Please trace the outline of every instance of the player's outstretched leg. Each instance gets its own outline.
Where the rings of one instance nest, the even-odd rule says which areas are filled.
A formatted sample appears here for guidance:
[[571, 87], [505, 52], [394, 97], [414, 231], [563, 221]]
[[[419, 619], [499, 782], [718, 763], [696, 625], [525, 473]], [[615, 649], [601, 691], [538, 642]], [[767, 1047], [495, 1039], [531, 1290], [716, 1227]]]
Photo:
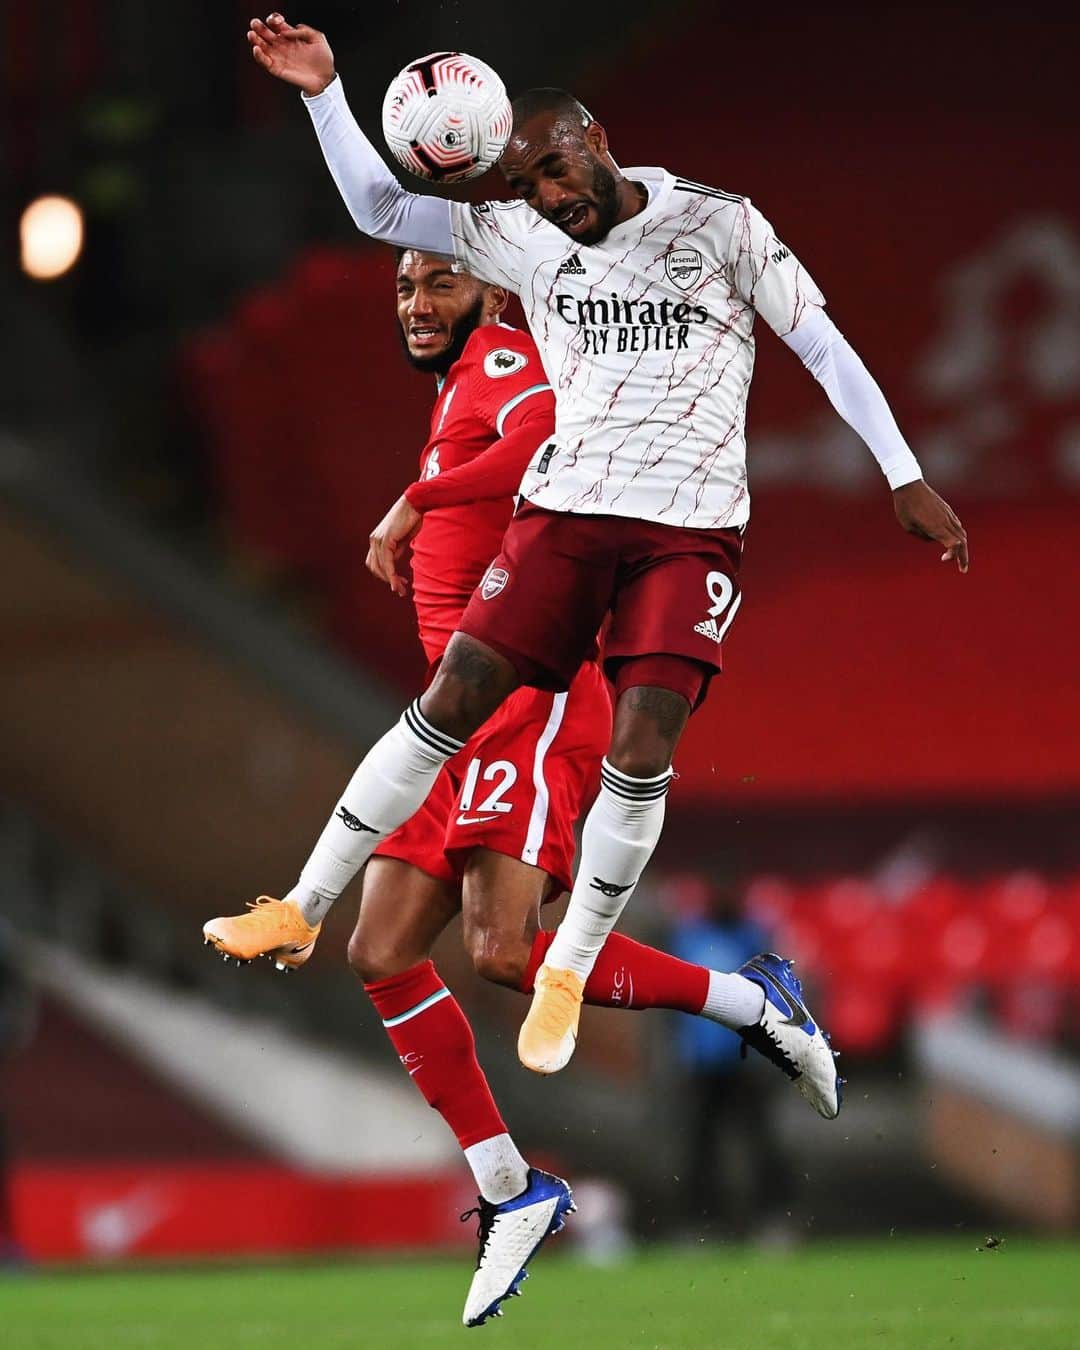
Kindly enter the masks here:
[[[430, 1106], [439, 1112], [457, 1139], [477, 1185], [480, 1226], [480, 1252], [463, 1313], [466, 1325], [477, 1325], [498, 1312], [501, 1302], [519, 1290], [525, 1266], [547, 1236], [562, 1227], [572, 1203], [567, 1183], [530, 1168], [507, 1130], [476, 1054], [474, 1035], [460, 1006], [427, 957], [430, 947], [461, 906], [459, 886], [449, 874], [441, 879], [398, 857], [376, 856], [366, 871], [359, 917], [349, 947], [349, 963], [362, 980], [403, 1068]], [[404, 853], [422, 857], [423, 832], [431, 814], [426, 809], [390, 842]], [[519, 870], [534, 871], [514, 859]]]
[[[466, 1214], [479, 1216], [479, 1253], [462, 1316], [466, 1326], [481, 1325], [488, 1317], [501, 1314], [500, 1303], [519, 1292], [526, 1266], [548, 1236], [562, 1229], [567, 1214], [574, 1209], [570, 1186], [559, 1178], [528, 1166], [515, 1146], [497, 1108], [476, 1056], [473, 1034], [463, 1012], [428, 960], [397, 975], [364, 984], [402, 1063], [425, 1100], [442, 1115], [458, 1139], [479, 1187], [477, 1207]], [[349, 947], [354, 960], [357, 948]]]
[[[561, 1070], [573, 1055], [584, 987], [603, 946], [631, 896], [661, 834], [674, 750], [694, 704], [693, 691], [700, 685], [701, 673], [696, 664], [686, 661], [687, 692], [644, 684], [624, 684], [617, 698], [611, 749], [601, 765], [601, 787], [583, 830], [581, 857], [568, 908], [536, 979], [533, 1001], [519, 1036], [519, 1057], [524, 1066], [544, 1075]], [[621, 676], [635, 664], [629, 661]]]
[[692, 700], [670, 689], [636, 685], [624, 689], [617, 701], [611, 751], [601, 764], [601, 787], [583, 830], [581, 857], [569, 904], [543, 966], [537, 973], [532, 1005], [519, 1034], [519, 1058], [524, 1066], [544, 1075], [560, 1071], [574, 1053], [584, 986], [604, 943], [615, 926], [657, 844], [663, 827], [666, 797], [672, 775], [671, 757], [691, 710]]
[[497, 1108], [476, 1055], [473, 1035], [465, 1015], [428, 960], [393, 976], [364, 984], [400, 1059], [419, 1091], [454, 1131], [480, 1189], [476, 1209], [467, 1212], [479, 1216], [479, 1253], [462, 1316], [466, 1326], [480, 1325], [491, 1315], [501, 1315], [500, 1303], [519, 1292], [526, 1266], [547, 1237], [563, 1228], [566, 1215], [574, 1209], [570, 1186], [559, 1178], [529, 1167], [515, 1146]]
[[568, 910], [535, 980], [533, 1001], [519, 1034], [518, 1051], [523, 1066], [543, 1075], [557, 1072], [567, 1065], [574, 1051], [585, 984], [600, 951], [634, 889], [661, 833], [665, 799], [671, 776], [670, 768], [650, 779], [633, 779], [619, 772], [605, 758], [601, 770], [601, 789], [583, 828], [581, 859]]
[[415, 699], [396, 725], [374, 745], [356, 770], [303, 869], [297, 886], [281, 901], [256, 901], [245, 914], [212, 919], [203, 927], [204, 939], [225, 956], [246, 962], [264, 954], [274, 960], [279, 969], [291, 969], [308, 959], [325, 915], [351, 879], [368, 860], [377, 845], [421, 806], [445, 762], [465, 744], [441, 731], [428, 720]]
[[396, 725], [373, 746], [355, 772], [302, 871], [298, 883], [282, 902], [254, 903], [246, 914], [212, 920], [204, 927], [204, 938], [225, 956], [247, 961], [263, 955], [271, 956], [281, 969], [290, 969], [307, 959], [322, 921], [342, 891], [371, 856], [378, 844], [416, 812], [426, 799], [442, 767], [521, 681], [508, 660], [471, 638], [457, 633], [450, 643], [436, 679], [422, 698], [413, 701]]
[[843, 1081], [838, 1075], [828, 1037], [820, 1028], [805, 1005], [800, 982], [793, 972], [793, 963], [772, 953], [766, 953], [755, 957], [740, 968], [739, 974], [759, 985], [765, 994], [764, 1009], [759, 1023], [738, 1029], [743, 1041], [764, 1055], [792, 1080], [806, 1100], [826, 1119], [834, 1119], [840, 1111]]
[[520, 1294], [520, 1285], [527, 1277], [527, 1265], [546, 1239], [563, 1229], [567, 1215], [575, 1210], [572, 1193], [567, 1183], [559, 1177], [530, 1167], [527, 1185], [520, 1195], [501, 1204], [492, 1204], [480, 1197], [476, 1208], [466, 1212], [462, 1219], [478, 1215], [479, 1250], [476, 1270], [464, 1309], [463, 1321], [466, 1326], [481, 1326], [488, 1317], [501, 1315], [500, 1305], [506, 1298]]
[[[582, 988], [583, 1003], [636, 1011], [652, 1008], [677, 1011], [711, 1020], [743, 1035], [749, 1043], [756, 1045], [780, 1013], [767, 999], [771, 972], [801, 1002], [801, 990], [787, 963], [776, 957], [758, 957], [738, 972], [723, 972], [694, 964], [615, 932], [607, 937]], [[557, 935], [538, 928], [539, 902], [549, 888], [543, 873], [513, 858], [479, 848], [466, 864], [463, 892], [464, 939], [478, 975], [531, 996], [538, 973], [543, 970]], [[809, 1067], [805, 1073], [784, 1058], [782, 1065], [814, 1108], [828, 1115], [828, 1087], [835, 1074], [825, 1035], [815, 1028], [817, 1039], [803, 1031], [790, 1033], [795, 1058]], [[778, 1063], [779, 1050], [766, 1035], [769, 1057]], [[825, 1097], [809, 1089], [816, 1080], [825, 1088]]]

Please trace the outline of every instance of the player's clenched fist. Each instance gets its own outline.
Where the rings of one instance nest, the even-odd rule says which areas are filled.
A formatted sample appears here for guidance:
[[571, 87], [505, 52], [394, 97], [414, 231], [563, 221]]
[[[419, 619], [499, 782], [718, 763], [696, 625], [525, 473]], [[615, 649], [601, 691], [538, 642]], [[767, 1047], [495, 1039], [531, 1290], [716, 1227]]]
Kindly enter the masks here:
[[333, 54], [324, 34], [306, 25], [291, 26], [280, 13], [274, 12], [264, 21], [252, 18], [247, 36], [255, 61], [274, 76], [294, 85], [310, 96], [320, 94], [335, 77]]

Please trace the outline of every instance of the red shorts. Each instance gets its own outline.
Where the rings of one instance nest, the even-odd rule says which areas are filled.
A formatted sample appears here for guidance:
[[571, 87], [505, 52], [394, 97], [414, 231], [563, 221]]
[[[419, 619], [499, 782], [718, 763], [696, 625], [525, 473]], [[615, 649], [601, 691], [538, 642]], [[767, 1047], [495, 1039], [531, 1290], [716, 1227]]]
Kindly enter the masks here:
[[404, 860], [442, 881], [459, 882], [470, 850], [481, 847], [521, 859], [544, 870], [566, 890], [571, 888], [575, 850], [574, 823], [591, 802], [598, 788], [600, 759], [609, 746], [612, 716], [609, 690], [597, 662], [584, 663], [566, 692], [556, 693], [525, 687], [518, 688], [442, 770], [422, 808], [377, 847], [374, 855]]
[[742, 551], [742, 532], [738, 529], [689, 529], [626, 517], [551, 512], [525, 501], [508, 526], [500, 555], [494, 560], [468, 604], [458, 628], [506, 656], [526, 682], [541, 688], [566, 690], [608, 612], [612, 615], [604, 646], [606, 664], [634, 656], [668, 654], [697, 661], [711, 672], [722, 670], [721, 643], [742, 599], [737, 580]]

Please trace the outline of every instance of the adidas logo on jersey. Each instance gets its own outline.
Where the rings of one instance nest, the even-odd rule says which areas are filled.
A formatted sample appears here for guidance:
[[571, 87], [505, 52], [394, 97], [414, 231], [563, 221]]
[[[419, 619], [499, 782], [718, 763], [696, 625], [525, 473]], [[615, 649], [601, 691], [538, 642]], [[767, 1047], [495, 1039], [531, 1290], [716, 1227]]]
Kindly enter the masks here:
[[586, 270], [582, 265], [578, 253], [574, 252], [570, 256], [561, 263], [557, 269], [557, 275], [585, 275]]
[[722, 636], [717, 624], [713, 618], [710, 617], [694, 626], [694, 632], [698, 633], [709, 638], [717, 643], [721, 642]]

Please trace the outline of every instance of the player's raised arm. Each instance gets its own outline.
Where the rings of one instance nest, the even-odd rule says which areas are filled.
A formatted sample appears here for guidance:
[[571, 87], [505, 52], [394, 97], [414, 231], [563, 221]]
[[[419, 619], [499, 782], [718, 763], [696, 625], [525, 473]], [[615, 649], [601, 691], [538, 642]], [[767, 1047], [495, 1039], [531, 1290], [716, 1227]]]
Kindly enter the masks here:
[[264, 22], [256, 18], [251, 19], [247, 37], [255, 61], [272, 75], [297, 87], [310, 96], [319, 95], [335, 77], [333, 55], [325, 35], [306, 25], [291, 25], [276, 11]]
[[279, 13], [272, 13], [265, 22], [252, 18], [247, 38], [255, 61], [271, 74], [301, 89], [331, 175], [357, 226], [363, 233], [391, 244], [445, 254], [454, 253], [449, 204], [445, 199], [408, 192], [402, 188], [357, 124], [347, 104], [326, 36], [305, 25], [290, 25]]

